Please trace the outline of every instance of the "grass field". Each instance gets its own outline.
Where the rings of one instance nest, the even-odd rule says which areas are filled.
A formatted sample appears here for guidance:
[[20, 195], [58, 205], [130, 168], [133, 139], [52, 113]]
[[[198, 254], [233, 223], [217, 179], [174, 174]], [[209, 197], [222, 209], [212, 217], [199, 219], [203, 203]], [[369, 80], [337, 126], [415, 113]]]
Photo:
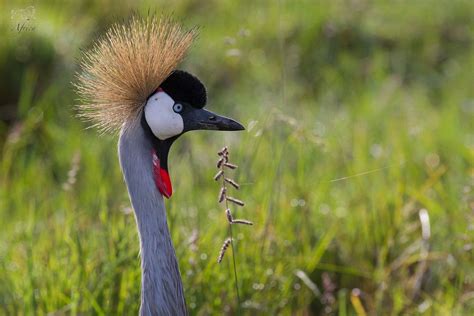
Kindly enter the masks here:
[[[80, 52], [117, 17], [125, 17], [132, 11], [161, 10], [171, 12], [188, 26], [200, 25], [200, 36], [182, 67], [198, 75], [207, 84], [210, 109], [237, 119], [248, 129], [240, 133], [195, 132], [182, 136], [170, 152], [170, 172], [175, 192], [167, 203], [168, 220], [179, 261], [189, 310], [192, 315], [226, 314], [271, 315], [469, 315], [474, 313], [474, 18], [474, 1], [375, 1], [267, 1], [181, 1], [173, 3], [127, 2], [120, 6], [106, 0], [86, 4], [51, 1], [35, 1], [34, 29], [20, 32], [9, 12], [27, 7], [30, 2], [0, 2], [2, 42], [0, 46], [0, 107], [14, 107], [14, 118], [3, 119], [0, 128], [0, 315], [50, 315], [132, 315], [138, 313], [140, 284], [138, 240], [133, 214], [118, 165], [116, 135], [99, 135], [74, 117], [75, 95], [71, 84]], [[246, 202], [246, 207], [233, 209], [237, 216], [254, 221], [254, 226], [234, 227], [240, 303], [236, 297], [230, 250], [220, 265], [216, 261], [222, 242], [228, 233], [225, 213], [217, 203], [219, 185], [214, 180], [216, 153], [223, 145], [229, 146], [232, 161], [239, 165], [235, 178], [243, 186], [235, 195]]]

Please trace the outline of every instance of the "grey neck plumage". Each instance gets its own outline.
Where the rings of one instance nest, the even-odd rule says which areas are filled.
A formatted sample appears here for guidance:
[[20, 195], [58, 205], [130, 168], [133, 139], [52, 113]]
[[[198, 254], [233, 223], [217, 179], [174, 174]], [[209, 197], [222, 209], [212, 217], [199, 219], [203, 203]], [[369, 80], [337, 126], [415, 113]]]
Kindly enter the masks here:
[[163, 198], [155, 186], [152, 170], [152, 142], [147, 138], [141, 125], [137, 123], [122, 128], [119, 141], [119, 155], [120, 163], [134, 211], [139, 233], [142, 276], [140, 315], [186, 315], [186, 309], [182, 283], [175, 252], [167, 225], [166, 212]]

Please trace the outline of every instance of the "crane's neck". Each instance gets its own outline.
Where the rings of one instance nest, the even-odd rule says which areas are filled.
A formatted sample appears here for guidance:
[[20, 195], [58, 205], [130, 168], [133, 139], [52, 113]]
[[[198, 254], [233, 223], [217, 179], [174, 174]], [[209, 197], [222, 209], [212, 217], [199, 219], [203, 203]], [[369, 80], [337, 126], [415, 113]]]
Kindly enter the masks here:
[[186, 315], [186, 309], [182, 283], [178, 265], [167, 223], [164, 201], [154, 182], [153, 173], [153, 151], [156, 147], [149, 138], [140, 124], [133, 124], [122, 129], [119, 141], [119, 155], [120, 163], [134, 211], [139, 233], [142, 276], [140, 315]]

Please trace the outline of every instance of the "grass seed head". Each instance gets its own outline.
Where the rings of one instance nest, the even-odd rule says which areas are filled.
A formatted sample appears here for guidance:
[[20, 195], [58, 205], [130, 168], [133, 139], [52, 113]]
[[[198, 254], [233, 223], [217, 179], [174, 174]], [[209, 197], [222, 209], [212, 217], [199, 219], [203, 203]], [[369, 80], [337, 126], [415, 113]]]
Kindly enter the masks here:
[[230, 209], [226, 209], [226, 215], [229, 223], [232, 223], [233, 221], [233, 219]]
[[219, 156], [223, 156], [228, 154], [228, 150], [227, 146], [226, 146], [222, 148], [218, 153]]
[[224, 166], [231, 169], [236, 169], [238, 166], [234, 164], [226, 162], [225, 161]]
[[218, 201], [219, 203], [223, 202], [226, 197], [226, 188], [224, 187], [222, 187], [220, 191]]
[[232, 224], [240, 224], [249, 225], [253, 225], [253, 222], [247, 220], [241, 219], [233, 219], [232, 222]]
[[223, 157], [219, 159], [216, 166], [218, 167], [216, 168], [221, 168], [222, 164], [225, 163], [225, 158]]
[[214, 179], [215, 181], [219, 180], [219, 179], [223, 174], [224, 173], [223, 170], [220, 170], [214, 177]]
[[238, 199], [231, 197], [226, 197], [226, 200], [235, 204], [240, 205], [238, 206], [243, 206], [245, 205], [244, 202]]
[[234, 188], [239, 189], [240, 187], [240, 185], [232, 179], [228, 178], [225, 178], [225, 181], [234, 187]]
[[218, 258], [217, 262], [220, 263], [221, 263], [225, 253], [230, 244], [231, 244], [232, 240], [231, 238], [227, 238], [224, 242], [221, 248]]

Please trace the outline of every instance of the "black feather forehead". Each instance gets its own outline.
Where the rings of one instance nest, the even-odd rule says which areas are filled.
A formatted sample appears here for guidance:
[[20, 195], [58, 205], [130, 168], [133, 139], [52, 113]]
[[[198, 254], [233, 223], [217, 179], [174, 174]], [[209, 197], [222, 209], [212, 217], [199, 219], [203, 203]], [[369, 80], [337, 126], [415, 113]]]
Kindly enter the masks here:
[[177, 102], [183, 102], [187, 103], [196, 108], [202, 108], [206, 105], [207, 99], [206, 89], [204, 85], [198, 78], [191, 74], [185, 71], [179, 70], [175, 70], [160, 86], [171, 98]]

